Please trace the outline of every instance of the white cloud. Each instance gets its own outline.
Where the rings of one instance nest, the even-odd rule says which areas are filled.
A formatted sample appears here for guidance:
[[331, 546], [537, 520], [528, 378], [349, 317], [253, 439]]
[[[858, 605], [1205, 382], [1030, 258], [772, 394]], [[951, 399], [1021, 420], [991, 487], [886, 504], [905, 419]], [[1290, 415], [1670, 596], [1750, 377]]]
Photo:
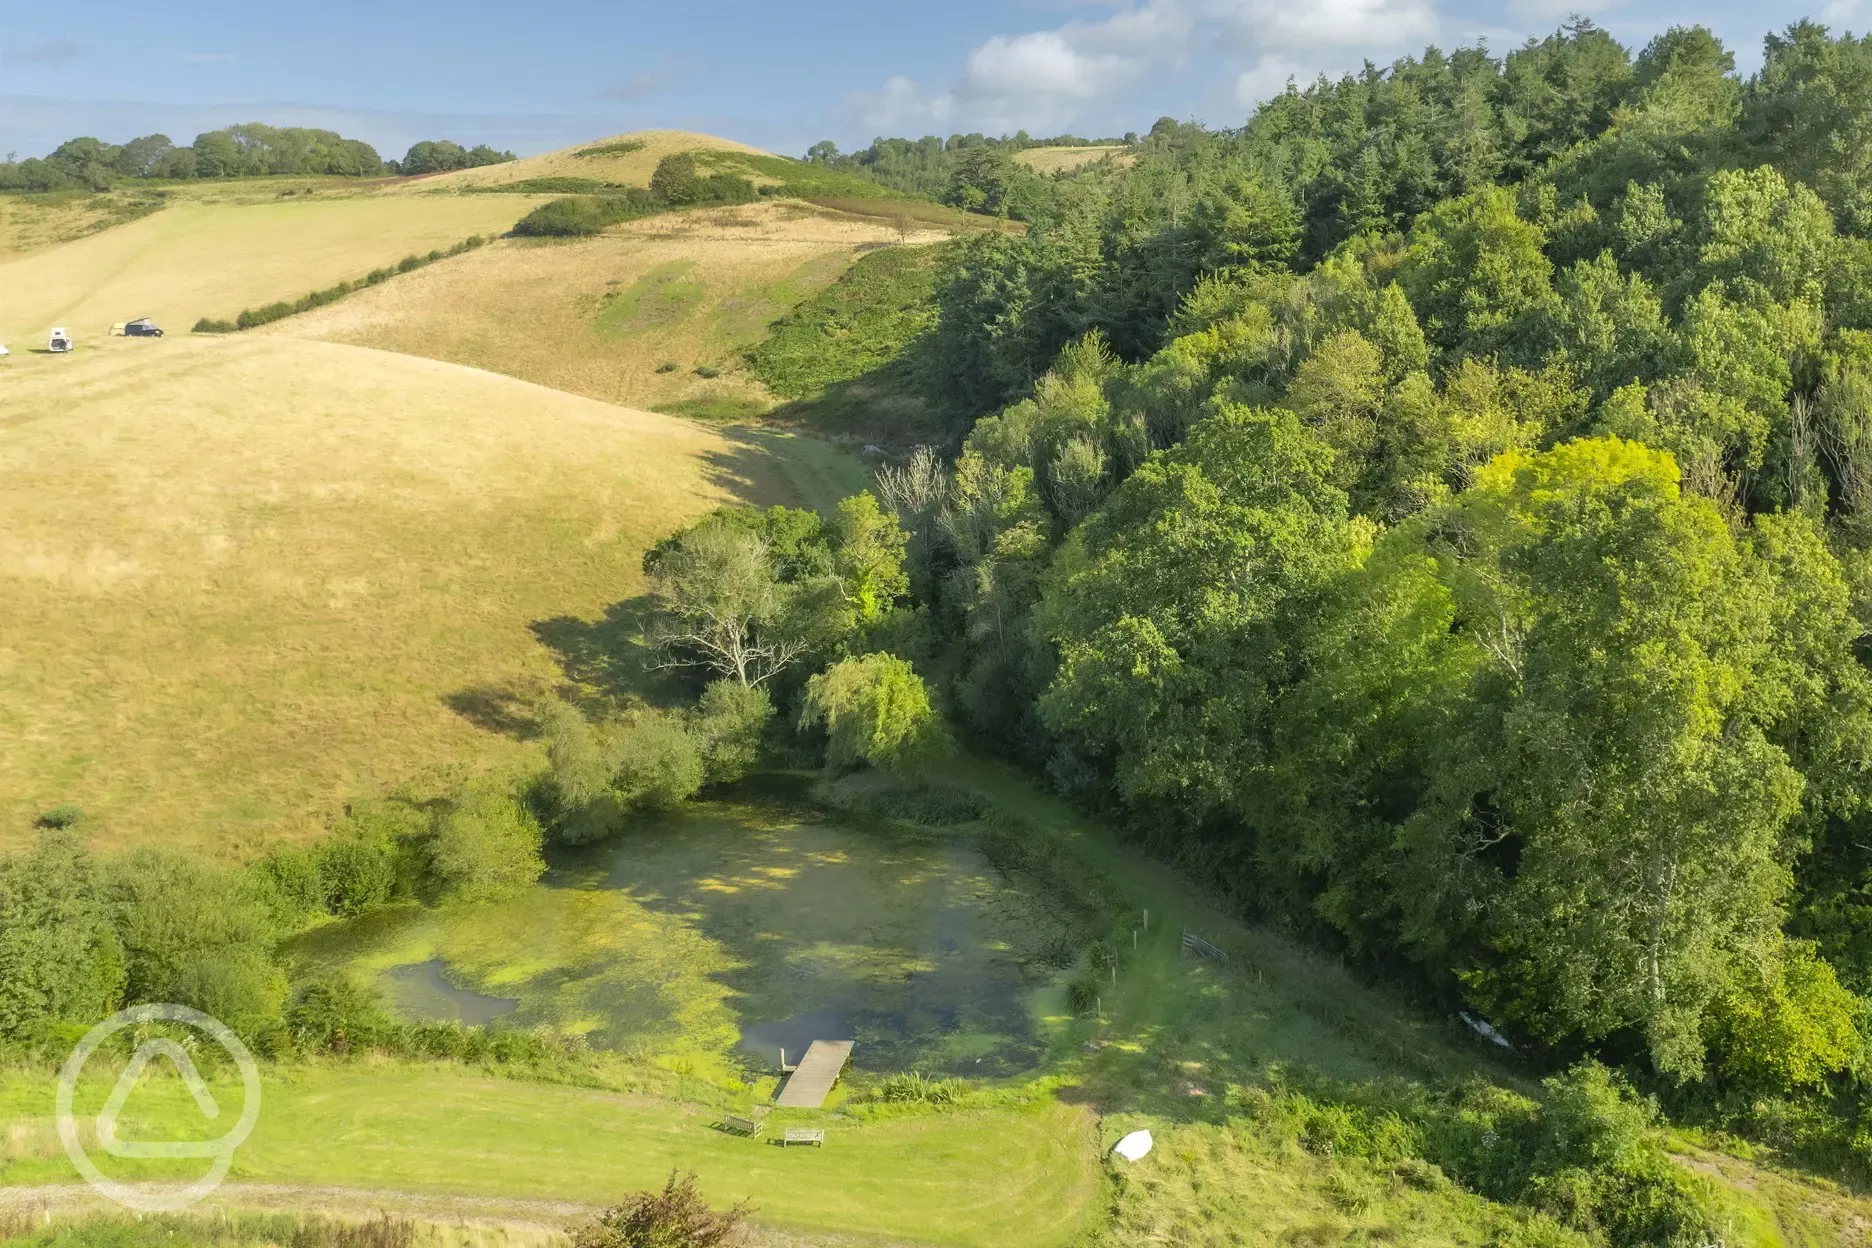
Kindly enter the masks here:
[[847, 102], [847, 106], [865, 126], [878, 133], [895, 133], [933, 125], [940, 127], [948, 123], [954, 111], [955, 99], [951, 92], [925, 97], [910, 78], [898, 74], [887, 80], [878, 91], [859, 94]]
[[1089, 98], [1123, 84], [1139, 69], [1136, 63], [1114, 53], [1091, 53], [1079, 50], [1059, 31], [1044, 31], [1012, 37], [996, 36], [972, 51], [966, 62], [963, 93], [972, 97], [994, 99], [1018, 98], [1024, 96]]
[[1433, 37], [1437, 28], [1436, 16], [1427, 0], [1320, 0], [1306, 5], [1255, 3], [1247, 6], [1245, 28], [1265, 46], [1304, 49], [1323, 46], [1388, 46]]
[[1234, 73], [1237, 99], [1259, 99], [1280, 90], [1289, 74], [1304, 80], [1332, 64], [1356, 63], [1356, 54], [1395, 55], [1414, 41], [1433, 40], [1439, 23], [1431, 0], [1145, 0], [1123, 6], [1102, 21], [1071, 21], [1049, 30], [997, 35], [978, 45], [968, 56], [954, 85], [927, 94], [901, 75], [888, 80], [880, 90], [853, 97], [846, 108], [878, 132], [921, 121], [964, 124], [989, 130], [1048, 130], [1067, 123], [1097, 101], [1105, 101], [1158, 74]]
[[1304, 84], [1319, 71], [1309, 72], [1294, 61], [1279, 55], [1264, 55], [1251, 69], [1238, 74], [1235, 85], [1236, 100], [1244, 109], [1250, 109], [1284, 91], [1289, 80]]

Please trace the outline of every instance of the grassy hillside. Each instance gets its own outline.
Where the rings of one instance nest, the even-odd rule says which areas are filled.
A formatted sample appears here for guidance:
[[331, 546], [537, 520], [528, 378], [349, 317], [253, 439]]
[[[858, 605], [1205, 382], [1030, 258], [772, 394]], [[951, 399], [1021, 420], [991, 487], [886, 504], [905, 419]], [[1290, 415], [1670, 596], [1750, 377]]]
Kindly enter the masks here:
[[721, 433], [450, 365], [333, 343], [249, 335], [235, 340], [108, 340], [69, 357], [14, 356], [0, 413], [0, 712], [11, 739], [0, 755], [0, 841], [18, 842], [36, 812], [63, 801], [84, 806], [102, 845], [152, 838], [242, 850], [266, 834], [310, 834], [341, 799], [443, 761], [496, 766], [522, 747], [486, 726], [498, 708], [553, 687], [564, 673], [531, 625], [557, 617], [588, 618], [637, 591], [639, 551], [692, 513], [730, 497], [825, 505], [854, 486], [855, 463], [814, 442]]
[[113, 322], [149, 315], [172, 333], [184, 332], [201, 316], [219, 317], [357, 277], [409, 254], [452, 245], [471, 234], [498, 234], [510, 227], [532, 201], [501, 197], [456, 196], [425, 199], [363, 193], [258, 196], [256, 188], [241, 187], [245, 197], [178, 197], [160, 213], [0, 264], [0, 343], [39, 341], [53, 324], [70, 327], [82, 343], [102, 336]]
[[1133, 159], [1123, 145], [1092, 146], [1033, 147], [1017, 152], [1013, 158], [1015, 162], [1044, 174], [1050, 174], [1069, 171], [1111, 156], [1117, 156], [1121, 163], [1130, 163]]
[[0, 257], [10, 258], [71, 241], [136, 219], [166, 207], [166, 199], [151, 192], [129, 191], [104, 194], [69, 192], [39, 195], [0, 195]]
[[402, 193], [419, 194], [489, 188], [546, 177], [570, 177], [647, 187], [651, 173], [664, 156], [687, 151], [718, 151], [765, 155], [760, 149], [710, 135], [677, 131], [640, 131], [615, 136], [507, 163], [436, 176], [406, 180], [399, 188]]
[[[484, 368], [594, 398], [698, 416], [732, 416], [764, 411], [774, 400], [740, 365], [740, 351], [764, 338], [770, 323], [833, 281], [862, 253], [898, 244], [901, 235], [889, 222], [819, 212], [794, 204], [759, 203], [736, 208], [693, 211], [629, 223], [594, 238], [565, 242], [505, 240], [480, 251], [408, 276], [292, 322], [283, 332], [372, 346]], [[919, 230], [910, 239], [928, 243], [942, 236]]]
[[935, 326], [934, 292], [940, 248], [889, 248], [864, 256], [833, 283], [774, 324], [767, 338], [745, 354], [751, 372], [787, 402], [775, 416], [816, 430], [855, 433], [870, 440], [905, 445], [939, 440], [940, 430], [916, 386], [914, 352], [917, 341]]

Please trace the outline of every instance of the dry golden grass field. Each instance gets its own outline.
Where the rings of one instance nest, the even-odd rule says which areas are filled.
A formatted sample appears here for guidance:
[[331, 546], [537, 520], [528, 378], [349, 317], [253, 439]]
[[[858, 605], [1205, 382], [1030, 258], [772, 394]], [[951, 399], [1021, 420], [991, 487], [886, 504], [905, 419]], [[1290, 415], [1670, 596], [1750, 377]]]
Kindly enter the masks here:
[[1045, 175], [1072, 170], [1111, 156], [1123, 164], [1130, 164], [1134, 159], [1123, 145], [1099, 146], [1039, 147], [1023, 150], [1014, 156], [1015, 161]]
[[763, 154], [762, 149], [708, 135], [678, 131], [639, 131], [594, 141], [508, 163], [411, 180], [398, 188], [405, 194], [419, 194], [496, 186], [541, 177], [577, 177], [641, 186], [647, 185], [658, 162], [665, 156], [686, 151], [711, 150]]
[[490, 724], [566, 679], [554, 651], [533, 626], [557, 618], [561, 634], [640, 590], [640, 551], [687, 516], [727, 498], [826, 505], [856, 486], [857, 462], [822, 443], [746, 431], [718, 431], [449, 364], [335, 343], [246, 335], [229, 339], [112, 340], [66, 357], [26, 356], [0, 362], [0, 806], [0, 843], [25, 839], [35, 812], [69, 801], [91, 813], [100, 847], [151, 838], [245, 854], [264, 839], [309, 835], [340, 802], [441, 762], [501, 766], [525, 747]]
[[[372, 346], [484, 368], [593, 398], [668, 411], [721, 415], [756, 413], [772, 404], [763, 388], [740, 370], [740, 351], [761, 339], [771, 321], [836, 278], [866, 249], [899, 245], [901, 236], [888, 223], [787, 203], [764, 202], [741, 207], [667, 215], [626, 224], [596, 238], [573, 240], [509, 240], [405, 276], [265, 331]], [[909, 234], [911, 245], [936, 241], [944, 235], [929, 231]]]
[[50, 326], [66, 326], [84, 342], [102, 337], [112, 323], [149, 315], [172, 334], [186, 332], [200, 316], [231, 317], [246, 307], [298, 296], [395, 262], [408, 254], [451, 245], [473, 234], [492, 235], [504, 232], [537, 201], [532, 197], [464, 195], [418, 199], [400, 195], [318, 190], [311, 194], [272, 199], [182, 197], [154, 215], [0, 263], [0, 344], [42, 344]]
[[141, 215], [162, 202], [154, 196], [132, 192], [115, 192], [107, 194], [73, 193], [0, 196], [0, 261], [74, 240]]
[[[499, 235], [539, 199], [523, 195], [409, 193], [445, 181], [345, 184], [332, 179], [281, 179], [181, 187], [153, 214], [113, 226], [86, 200], [0, 198], [0, 339], [16, 353], [0, 363], [0, 845], [27, 837], [33, 815], [62, 802], [84, 807], [100, 847], [156, 838], [244, 856], [269, 839], [310, 835], [345, 801], [439, 765], [515, 766], [526, 749], [512, 729], [530, 701], [567, 680], [580, 630], [640, 590], [640, 551], [689, 516], [726, 499], [827, 506], [864, 482], [857, 459], [825, 443], [768, 432], [700, 426], [643, 407], [726, 414], [764, 409], [767, 396], [733, 366], [772, 319], [835, 278], [864, 248], [901, 242], [890, 223], [781, 203], [653, 218], [580, 242], [498, 241], [261, 330], [224, 338], [190, 337], [193, 321], [293, 297], [473, 234]], [[501, 168], [532, 177], [574, 161], [581, 176], [642, 180], [667, 151], [731, 143], [652, 132], [638, 151], [589, 159], [560, 153]], [[160, 341], [108, 339], [109, 323], [147, 314], [171, 331]], [[51, 324], [72, 328], [81, 348], [68, 357], [40, 351]]]

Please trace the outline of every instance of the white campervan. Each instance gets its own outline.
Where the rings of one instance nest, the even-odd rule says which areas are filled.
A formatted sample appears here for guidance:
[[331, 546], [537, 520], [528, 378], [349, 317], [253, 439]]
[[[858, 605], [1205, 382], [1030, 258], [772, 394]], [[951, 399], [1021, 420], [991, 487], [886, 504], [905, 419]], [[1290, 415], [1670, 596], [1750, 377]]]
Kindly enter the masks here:
[[55, 353], [69, 352], [75, 348], [75, 342], [65, 328], [53, 328], [50, 332], [47, 347], [48, 351]]

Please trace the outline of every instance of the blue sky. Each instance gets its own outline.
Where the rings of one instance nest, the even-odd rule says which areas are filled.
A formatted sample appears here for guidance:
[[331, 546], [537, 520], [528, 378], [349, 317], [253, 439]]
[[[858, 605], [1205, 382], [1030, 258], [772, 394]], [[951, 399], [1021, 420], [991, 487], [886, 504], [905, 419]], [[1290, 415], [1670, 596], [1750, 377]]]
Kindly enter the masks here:
[[1813, 3], [1665, 0], [1072, 0], [868, 0], [553, 1], [531, 5], [508, 0], [319, 0], [133, 0], [108, 6], [108, 23], [94, 5], [0, 2], [0, 153], [41, 154], [76, 133], [117, 141], [160, 130], [185, 143], [198, 131], [243, 120], [322, 126], [371, 141], [392, 157], [418, 138], [447, 137], [534, 152], [625, 130], [656, 127], [708, 131], [796, 155], [821, 137], [859, 147], [875, 135], [965, 131], [1106, 134], [1144, 129], [1161, 114], [1234, 126], [1289, 77], [1340, 71], [1438, 44], [1447, 48], [1482, 37], [1499, 52], [1581, 10], [1634, 47], [1671, 24], [1704, 21], [1728, 42], [1745, 70], [1757, 65], [1762, 34], [1803, 16], [1857, 30], [1872, 0], [1817, 0]]

